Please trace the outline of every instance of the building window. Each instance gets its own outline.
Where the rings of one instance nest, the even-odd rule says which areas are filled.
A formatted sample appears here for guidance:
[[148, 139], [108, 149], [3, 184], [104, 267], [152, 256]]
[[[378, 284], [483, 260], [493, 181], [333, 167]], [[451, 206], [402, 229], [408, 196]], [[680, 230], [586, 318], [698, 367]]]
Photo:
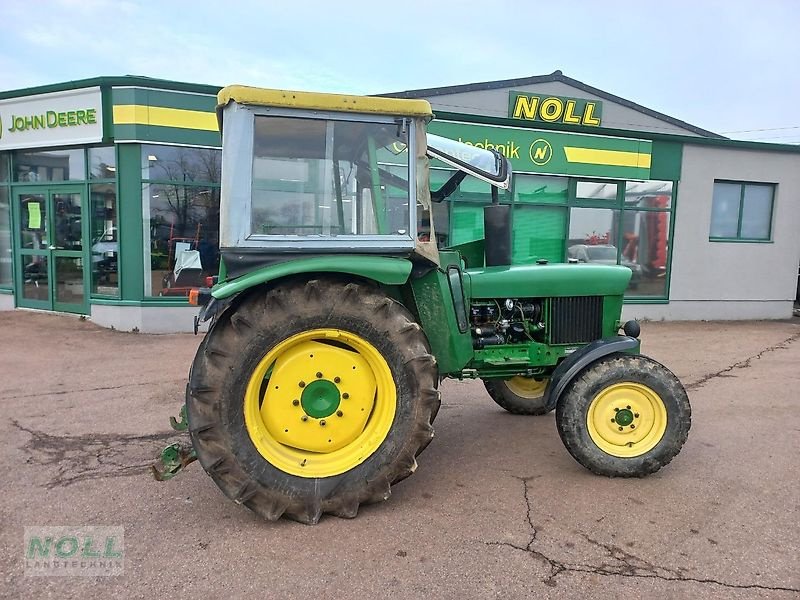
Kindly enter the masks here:
[[114, 179], [116, 176], [116, 155], [114, 146], [108, 146], [106, 147], [97, 147], [89, 148], [88, 152], [89, 160], [89, 175], [90, 179]]
[[710, 232], [709, 237], [711, 241], [769, 241], [771, 237], [771, 228], [775, 186], [771, 184], [764, 184], [722, 181], [715, 181], [714, 186]]
[[45, 182], [78, 181], [86, 179], [85, 166], [85, 154], [84, 149], [60, 149], [47, 151], [18, 151], [14, 153], [14, 181], [19, 182]]
[[215, 149], [146, 145], [142, 145], [142, 197], [144, 221], [144, 244], [145, 296], [186, 297], [192, 287], [203, 286], [206, 277], [216, 275], [219, 268], [219, 217], [221, 152]]
[[118, 250], [117, 205], [116, 188], [114, 183], [99, 183], [90, 186], [91, 233], [92, 237], [91, 253], [92, 273], [91, 290], [93, 295], [99, 295], [117, 297], [119, 293], [118, 264]]
[[9, 196], [7, 187], [0, 183], [0, 287], [10, 287], [12, 284], [12, 251], [11, 246], [10, 215]]
[[640, 181], [612, 182], [576, 181], [575, 197], [570, 199], [569, 232], [567, 243], [567, 258], [587, 263], [618, 264], [628, 267], [632, 273], [625, 297], [662, 298], [667, 296], [667, 276], [673, 183], [664, 181]]

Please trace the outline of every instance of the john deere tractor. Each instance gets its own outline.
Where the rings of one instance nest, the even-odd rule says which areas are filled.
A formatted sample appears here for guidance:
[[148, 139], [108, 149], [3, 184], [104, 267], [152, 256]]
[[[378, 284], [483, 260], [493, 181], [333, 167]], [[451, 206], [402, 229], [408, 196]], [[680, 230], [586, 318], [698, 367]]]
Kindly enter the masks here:
[[[508, 189], [512, 169], [503, 155], [425, 133], [433, 112], [426, 101], [282, 91], [230, 86], [218, 93], [218, 115], [223, 143], [220, 237], [221, 264], [218, 282], [193, 294], [202, 307], [195, 323], [209, 323], [191, 368], [181, 427], [188, 427], [192, 447], [169, 446], [156, 476], [167, 479], [195, 456], [225, 495], [271, 521], [283, 516], [313, 525], [324, 513], [355, 518], [360, 505], [388, 499], [393, 485], [415, 472], [418, 457], [434, 436], [433, 424], [440, 406], [439, 384], [443, 378], [481, 379], [491, 397], [506, 410], [519, 414], [543, 414], [555, 409], [556, 428], [570, 455], [593, 473], [615, 477], [646, 476], [670, 462], [688, 437], [691, 410], [684, 387], [666, 367], [640, 354], [637, 322], [620, 322], [623, 294], [632, 273], [626, 266], [574, 264], [511, 264], [511, 205], [499, 202], [498, 189]], [[491, 187], [493, 202], [484, 208], [484, 240], [447, 248], [438, 242], [434, 221], [438, 203], [456, 191], [464, 177], [474, 177]], [[452, 174], [439, 189], [430, 189], [430, 164], [449, 168]]]

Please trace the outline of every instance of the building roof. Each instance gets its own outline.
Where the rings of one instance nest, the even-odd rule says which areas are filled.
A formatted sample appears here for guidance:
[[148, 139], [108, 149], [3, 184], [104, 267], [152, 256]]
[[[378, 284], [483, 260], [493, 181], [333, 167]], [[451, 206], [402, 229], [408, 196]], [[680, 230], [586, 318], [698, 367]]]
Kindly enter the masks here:
[[450, 86], [409, 90], [405, 91], [377, 94], [381, 96], [397, 98], [428, 98], [476, 91], [491, 90], [544, 83], [560, 82], [585, 92], [626, 107], [704, 137], [726, 139], [725, 136], [712, 132], [643, 106], [621, 97], [589, 85], [565, 75], [559, 69], [550, 74], [511, 79], [472, 83]]

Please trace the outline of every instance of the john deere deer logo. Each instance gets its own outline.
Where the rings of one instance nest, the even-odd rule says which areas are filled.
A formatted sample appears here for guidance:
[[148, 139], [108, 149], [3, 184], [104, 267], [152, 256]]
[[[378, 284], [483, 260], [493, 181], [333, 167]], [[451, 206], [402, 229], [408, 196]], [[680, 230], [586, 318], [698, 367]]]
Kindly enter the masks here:
[[546, 165], [552, 157], [553, 152], [551, 144], [547, 141], [541, 138], [536, 140], [531, 144], [529, 152], [531, 160], [536, 165], [541, 166]]

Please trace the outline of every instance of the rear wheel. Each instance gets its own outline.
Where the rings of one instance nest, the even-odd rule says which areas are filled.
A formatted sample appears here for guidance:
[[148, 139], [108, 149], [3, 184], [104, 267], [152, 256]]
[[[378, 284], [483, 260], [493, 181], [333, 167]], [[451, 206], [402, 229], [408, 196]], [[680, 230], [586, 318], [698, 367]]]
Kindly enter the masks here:
[[560, 436], [570, 454], [585, 467], [597, 474], [621, 477], [644, 476], [657, 471], [671, 461], [679, 452], [687, 438], [691, 423], [691, 408], [684, 388], [672, 372], [662, 365], [644, 356], [615, 355], [600, 360], [590, 365], [567, 387], [557, 404], [556, 421]]
[[521, 415], [543, 415], [552, 410], [545, 407], [544, 395], [548, 382], [548, 378], [541, 378], [517, 376], [506, 380], [494, 379], [484, 380], [484, 385], [488, 393], [497, 404], [509, 412]]
[[439, 403], [436, 366], [425, 337], [406, 309], [370, 285], [324, 280], [291, 283], [245, 300], [232, 312], [223, 314], [201, 344], [193, 366], [187, 403], [191, 437], [200, 462], [226, 495], [271, 521], [284, 515], [305, 523], [316, 523], [324, 512], [354, 518], [360, 504], [388, 499], [391, 484], [410, 475], [416, 467], [415, 457], [433, 436], [432, 420]]

